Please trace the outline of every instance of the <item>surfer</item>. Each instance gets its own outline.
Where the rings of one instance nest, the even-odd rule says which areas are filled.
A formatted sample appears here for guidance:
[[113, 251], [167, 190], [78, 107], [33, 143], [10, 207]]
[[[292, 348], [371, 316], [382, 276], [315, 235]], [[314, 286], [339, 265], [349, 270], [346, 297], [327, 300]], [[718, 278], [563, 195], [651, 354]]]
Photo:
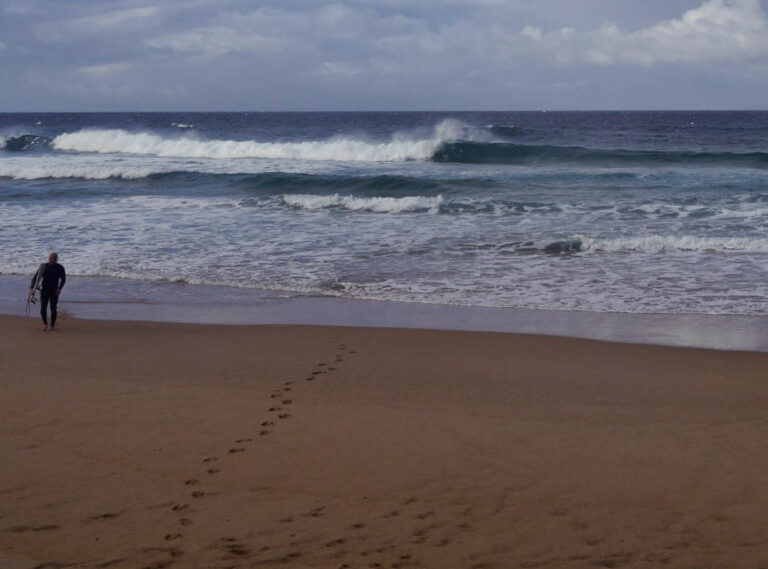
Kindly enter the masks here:
[[41, 294], [41, 317], [44, 324], [43, 331], [49, 331], [48, 323], [47, 310], [49, 302], [51, 307], [51, 316], [50, 331], [54, 329], [57, 317], [57, 304], [59, 295], [66, 281], [66, 275], [64, 267], [58, 263], [58, 254], [55, 252], [51, 252], [48, 258], [48, 262], [41, 265], [36, 273], [32, 278], [30, 289], [30, 296], [34, 295], [36, 287], [40, 286]]

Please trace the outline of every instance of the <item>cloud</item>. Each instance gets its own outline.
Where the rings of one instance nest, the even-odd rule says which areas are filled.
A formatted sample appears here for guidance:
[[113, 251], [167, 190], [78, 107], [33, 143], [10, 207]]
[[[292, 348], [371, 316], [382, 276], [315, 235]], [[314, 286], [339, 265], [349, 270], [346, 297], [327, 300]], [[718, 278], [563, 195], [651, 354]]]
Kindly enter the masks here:
[[82, 67], [78, 70], [80, 73], [91, 76], [102, 76], [125, 72], [133, 68], [132, 63], [120, 62], [110, 63], [94, 65]]
[[148, 7], [135, 8], [118, 10], [70, 21], [70, 24], [74, 25], [81, 29], [86, 28], [104, 30], [111, 30], [128, 25], [140, 24], [149, 19], [156, 18], [160, 13], [160, 8], [157, 6], [146, 6]]
[[130, 32], [140, 31], [158, 19], [161, 14], [161, 9], [157, 6], [147, 6], [147, 7], [113, 10], [87, 16], [66, 18], [67, 19], [44, 21], [35, 26], [36, 35], [39, 40], [46, 43], [64, 43], [84, 37], [102, 36], [108, 34], [122, 36]]
[[[460, 16], [432, 18], [427, 14], [406, 11], [405, 5], [395, 1], [379, 3], [359, 0], [308, 8], [296, 3], [264, 5], [256, 9], [243, 8], [218, 11], [214, 22], [145, 38], [144, 46], [176, 53], [216, 58], [235, 53], [262, 55], [266, 52], [278, 53], [295, 61], [303, 61], [307, 71], [322, 74], [357, 76], [368, 70], [387, 69], [389, 74], [401, 69], [404, 73], [427, 72], [433, 75], [454, 70], [458, 67], [496, 67], [500, 70], [534, 61], [562, 66], [586, 65], [605, 66], [624, 64], [647, 66], [672, 63], [701, 64], [748, 60], [768, 56], [768, 20], [758, 0], [709, 0], [675, 18], [660, 21], [643, 28], [626, 31], [610, 21], [587, 30], [568, 26], [553, 29], [521, 23], [519, 5], [492, 1], [477, 1], [466, 5]], [[109, 22], [140, 15], [131, 10], [98, 17]]]
[[[190, 108], [347, 108], [432, 108], [438, 102], [444, 107], [512, 107], [545, 105], [541, 98], [557, 91], [569, 109], [581, 103], [566, 98], [577, 92], [594, 106], [594, 93], [600, 89], [614, 106], [620, 86], [630, 92], [654, 73], [658, 85], [681, 84], [668, 93], [693, 92], [696, 77], [713, 92], [724, 93], [723, 85], [757, 84], [768, 75], [768, 18], [759, 0], [645, 0], [641, 5], [603, 0], [546, 0], [537, 4], [526, 0], [259, 0], [71, 0], [29, 0], [24, 3], [0, 0], [0, 9], [9, 14], [0, 19], [2, 77], [20, 87], [0, 94], [0, 105], [28, 106], [29, 92], [58, 104], [70, 81], [77, 83], [65, 99], [86, 108], [103, 97], [136, 98], [134, 108], [173, 104]], [[616, 82], [616, 67], [620, 66], [623, 80]], [[763, 100], [756, 87], [751, 100]], [[113, 101], [104, 99], [103, 105], [112, 108]]]
[[704, 64], [754, 59], [768, 56], [768, 19], [761, 8], [760, 0], [708, 0], [696, 8], [686, 11], [680, 18], [667, 20], [635, 31], [625, 32], [612, 23], [604, 23], [596, 30], [580, 34], [571, 29], [547, 31], [528, 26], [520, 33], [532, 41], [542, 53], [547, 53], [561, 63], [588, 63], [598, 65], [634, 64], [645, 66], [670, 63]]
[[274, 47], [281, 42], [274, 41], [257, 33], [220, 26], [218, 27], [203, 27], [188, 31], [160, 36], [146, 40], [145, 44], [150, 47], [160, 49], [166, 49], [172, 52], [206, 56], [212, 58], [218, 57], [229, 53], [246, 52], [260, 52]]
[[327, 61], [322, 63], [318, 73], [328, 75], [332, 75], [345, 77], [349, 78], [354, 77], [360, 74], [362, 70], [357, 66], [348, 62], [338, 61]]

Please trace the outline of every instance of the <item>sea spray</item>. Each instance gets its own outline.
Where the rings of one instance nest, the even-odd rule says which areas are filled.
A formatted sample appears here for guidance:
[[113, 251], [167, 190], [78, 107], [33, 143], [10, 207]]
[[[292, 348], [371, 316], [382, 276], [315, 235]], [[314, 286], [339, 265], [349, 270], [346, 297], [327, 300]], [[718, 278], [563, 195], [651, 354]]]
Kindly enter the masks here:
[[430, 138], [414, 139], [405, 134], [397, 133], [388, 141], [374, 141], [340, 136], [318, 141], [286, 142], [262, 142], [250, 140], [204, 140], [190, 135], [173, 138], [147, 132], [131, 132], [120, 129], [85, 129], [57, 136], [52, 142], [53, 149], [80, 152], [150, 155], [164, 157], [207, 158], [256, 158], [354, 162], [383, 162], [425, 160], [431, 158], [440, 145], [457, 137], [470, 136], [474, 130], [458, 121], [444, 120], [436, 126]]

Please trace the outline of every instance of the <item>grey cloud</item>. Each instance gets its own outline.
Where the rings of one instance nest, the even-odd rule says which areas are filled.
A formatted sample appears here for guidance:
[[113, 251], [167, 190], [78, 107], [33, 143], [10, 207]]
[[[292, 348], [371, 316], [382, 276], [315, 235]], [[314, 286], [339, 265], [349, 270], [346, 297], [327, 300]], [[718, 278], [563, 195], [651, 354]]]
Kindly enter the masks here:
[[683, 62], [700, 64], [768, 57], [768, 19], [761, 8], [759, 0], [708, 0], [697, 8], [686, 11], [681, 17], [661, 22], [635, 31], [625, 32], [612, 23], [605, 23], [597, 30], [581, 35], [572, 29], [544, 32], [540, 28], [527, 27], [523, 33], [545, 49], [568, 55], [559, 58], [564, 63], [578, 60], [599, 65], [608, 65], [625, 63], [649, 66], [664, 63]]
[[[195, 108], [202, 109], [541, 108], [623, 108], [653, 105], [657, 107], [704, 106], [752, 106], [763, 98], [759, 86], [768, 73], [768, 20], [760, 0], [647, 0], [642, 3], [618, 3], [612, 0], [582, 0], [576, 8], [571, 0], [550, 0], [540, 3], [518, 0], [342, 0], [326, 3], [304, 0], [232, 0], [144, 1], [112, 0], [108, 2], [29, 0], [22, 11], [1, 0], [0, 36], [5, 44], [0, 79], [18, 86], [0, 93], [1, 108], [54, 107], [82, 110]], [[717, 81], [740, 89], [722, 89]], [[667, 92], [666, 103], [657, 97]]]

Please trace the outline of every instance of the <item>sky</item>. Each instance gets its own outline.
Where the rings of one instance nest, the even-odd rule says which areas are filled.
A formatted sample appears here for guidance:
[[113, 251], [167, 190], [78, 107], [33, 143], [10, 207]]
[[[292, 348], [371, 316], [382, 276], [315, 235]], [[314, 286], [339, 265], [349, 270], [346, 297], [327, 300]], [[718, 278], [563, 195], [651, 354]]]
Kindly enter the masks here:
[[0, 112], [43, 111], [228, 111], [495, 110], [750, 109], [768, 109], [768, 0], [343, 0], [332, 2], [304, 0], [145, 0], [0, 0]]

